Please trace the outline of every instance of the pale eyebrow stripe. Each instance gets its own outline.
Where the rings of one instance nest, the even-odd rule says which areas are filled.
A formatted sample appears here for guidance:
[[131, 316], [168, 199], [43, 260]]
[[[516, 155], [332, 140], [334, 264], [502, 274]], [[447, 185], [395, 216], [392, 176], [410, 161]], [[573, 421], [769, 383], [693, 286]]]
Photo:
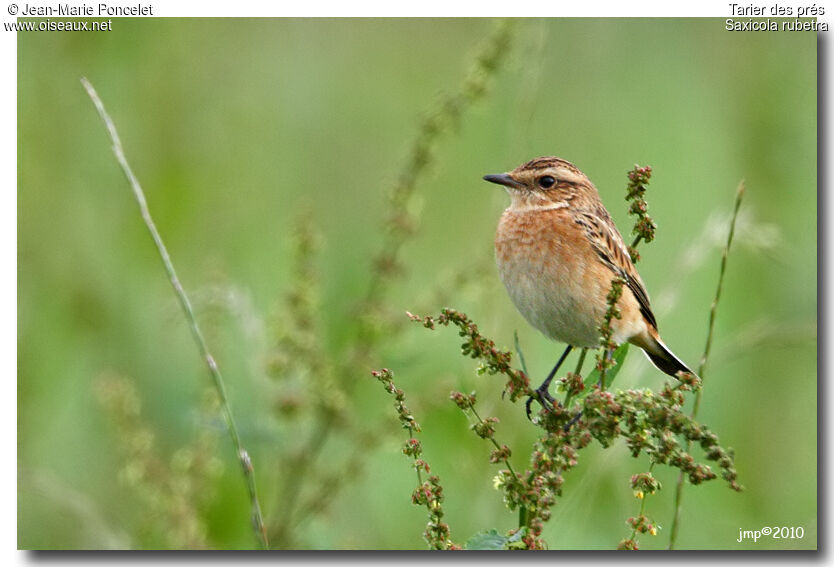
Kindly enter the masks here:
[[552, 210], [566, 208], [570, 205], [566, 200], [557, 202], [545, 205], [539, 205], [524, 207], [510, 207], [510, 210], [517, 212], [532, 212]]

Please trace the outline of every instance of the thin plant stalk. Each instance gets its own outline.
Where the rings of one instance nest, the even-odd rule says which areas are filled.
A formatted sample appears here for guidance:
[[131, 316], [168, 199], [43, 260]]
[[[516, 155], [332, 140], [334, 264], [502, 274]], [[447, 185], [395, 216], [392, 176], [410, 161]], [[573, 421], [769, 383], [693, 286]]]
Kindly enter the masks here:
[[[508, 458], [504, 458], [503, 460], [512, 476], [518, 481], [520, 481], [511, 464]], [[479, 423], [483, 424], [485, 423], [476, 410], [475, 410], [474, 403], [470, 408], [474, 417], [478, 420]], [[495, 448], [500, 450], [502, 448], [493, 437], [490, 437], [489, 440], [495, 447]]]
[[[469, 106], [488, 92], [489, 79], [498, 72], [509, 51], [509, 45], [514, 33], [515, 22], [511, 19], [499, 20], [495, 30], [485, 43], [457, 90], [443, 97], [421, 126], [412, 144], [407, 161], [400, 173], [400, 178], [391, 195], [389, 219], [399, 219], [391, 223], [389, 233], [374, 261], [374, 265], [364, 299], [359, 305], [364, 311], [382, 303], [382, 296], [391, 280], [389, 269], [394, 267], [401, 249], [406, 242], [411, 230], [405, 227], [415, 222], [406, 213], [419, 181], [433, 162], [434, 148], [444, 133], [460, 121]], [[299, 461], [290, 487], [289, 506], [283, 506], [280, 523], [274, 533], [282, 539], [291, 527], [297, 525], [295, 503], [298, 498], [297, 484], [316, 460], [339, 416], [331, 411], [326, 411], [316, 423], [316, 430], [312, 433]], [[375, 341], [366, 322], [357, 329], [353, 350], [345, 358], [347, 362], [339, 367], [336, 373], [350, 373], [356, 366], [367, 366], [369, 346]], [[349, 392], [355, 384], [356, 380], [346, 380], [343, 386], [344, 392]]]
[[[527, 508], [523, 505], [519, 507], [519, 528], [530, 527], [528, 526], [529, 520], [529, 514]], [[521, 482], [518, 476], [514, 470], [508, 458], [504, 458], [503, 461], [506, 465], [510, 473], [514, 478], [517, 483]], [[479, 423], [484, 424], [484, 421], [477, 412], [473, 403], [469, 408], [472, 412], [473, 416], [477, 419]], [[493, 437], [489, 437], [489, 440], [497, 450], [501, 450], [502, 448]]]
[[[733, 239], [737, 217], [744, 196], [745, 188], [743, 180], [738, 187], [727, 240], [723, 253], [721, 262], [718, 282], [715, 296], [711, 306], [708, 328], [708, 332], [704, 351], [699, 363], [698, 376], [703, 380], [706, 367], [712, 344], [717, 308], [720, 299], [727, 263], [728, 256]], [[680, 519], [684, 480], [684, 476], [682, 472], [678, 478], [675, 495], [674, 514], [670, 533], [669, 550], [674, 549], [679, 531]], [[703, 387], [697, 391], [691, 415], [696, 418], [699, 409], [703, 391]], [[691, 441], [686, 442], [686, 452], [690, 451]]]
[[492, 35], [488, 37], [457, 90], [442, 97], [423, 121], [409, 151], [409, 156], [400, 173], [399, 179], [390, 195], [388, 227], [389, 232], [379, 253], [375, 256], [374, 265], [364, 301], [364, 305], [372, 305], [380, 299], [397, 268], [400, 250], [413, 232], [417, 219], [407, 211], [418, 187], [418, 183], [436, 159], [435, 149], [438, 142], [444, 134], [459, 125], [463, 115], [473, 103], [482, 98], [488, 93], [490, 80], [498, 71], [502, 62], [507, 59], [516, 23], [512, 18], [499, 19]]
[[[580, 355], [578, 359], [574, 375], [579, 376], [588, 350], [587, 346], [581, 350]], [[570, 408], [570, 403], [574, 394], [571, 390], [568, 390], [565, 397], [564, 405], [566, 408]]]
[[210, 352], [196, 319], [189, 299], [176, 273], [168, 252], [151, 216], [144, 193], [127, 160], [115, 126], [93, 86], [87, 79], [82, 77], [81, 82], [95, 106], [108, 131], [112, 144], [112, 150], [133, 192], [139, 207], [142, 218], [153, 240], [175, 293], [184, 313], [194, 339], [202, 356], [208, 367], [214, 386], [219, 398], [227, 429], [235, 447], [246, 481], [249, 495], [252, 518], [258, 540], [264, 548], [268, 548], [268, 541], [264, 522], [257, 495], [253, 466], [248, 453], [243, 447], [227, 397], [224, 381], [215, 359]]
[[[494, 418], [483, 419], [475, 408], [475, 393], [467, 396], [459, 392], [453, 392], [451, 398], [458, 407], [468, 416], [474, 417], [478, 423], [471, 428], [478, 436], [491, 442], [496, 450], [490, 458], [490, 462], [494, 463], [503, 462], [507, 467], [509, 474], [513, 477], [515, 486], [521, 485], [522, 481], [511, 465], [509, 458], [510, 454], [508, 447], [500, 445], [495, 439], [495, 429], [490, 423]], [[529, 530], [530, 516], [528, 508], [522, 504], [519, 508], [519, 529], [525, 528]], [[516, 347], [518, 348], [517, 332], [515, 333]]]
[[[648, 494], [644, 494], [641, 498], [641, 501], [638, 516], [644, 516]], [[634, 541], [637, 533], [637, 527], [633, 528], [629, 539]], [[648, 473], [652, 474], [655, 462], [651, 462], [649, 466]]]

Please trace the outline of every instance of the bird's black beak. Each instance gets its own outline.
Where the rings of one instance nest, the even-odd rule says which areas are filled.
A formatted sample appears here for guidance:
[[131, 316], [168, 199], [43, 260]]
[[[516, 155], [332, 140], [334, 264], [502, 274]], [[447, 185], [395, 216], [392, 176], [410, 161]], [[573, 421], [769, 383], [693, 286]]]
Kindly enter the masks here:
[[492, 183], [503, 185], [509, 187], [520, 189], [524, 187], [524, 185], [514, 179], [507, 173], [501, 174], [495, 174], [485, 175], [483, 179]]

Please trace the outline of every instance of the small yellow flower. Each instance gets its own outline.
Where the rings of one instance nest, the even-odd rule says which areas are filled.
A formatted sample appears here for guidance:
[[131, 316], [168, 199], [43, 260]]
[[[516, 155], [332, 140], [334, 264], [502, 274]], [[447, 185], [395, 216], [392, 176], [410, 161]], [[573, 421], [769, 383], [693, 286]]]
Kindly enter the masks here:
[[655, 536], [657, 535], [657, 529], [653, 526], [649, 531], [650, 535]]
[[638, 490], [634, 492], [634, 496], [638, 499], [641, 499], [641, 501], [644, 497], [644, 493], [642, 490]]

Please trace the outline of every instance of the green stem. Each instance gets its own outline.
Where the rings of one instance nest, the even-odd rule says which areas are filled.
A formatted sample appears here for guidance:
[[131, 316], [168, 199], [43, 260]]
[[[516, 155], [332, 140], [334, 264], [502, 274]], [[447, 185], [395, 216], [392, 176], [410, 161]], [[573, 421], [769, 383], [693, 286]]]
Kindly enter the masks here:
[[[577, 365], [574, 374], [577, 376], [581, 376], [581, 371], [588, 349], [587, 347], [581, 350]], [[572, 392], [568, 391], [565, 398], [564, 405], [565, 408], [569, 408], [569, 404], [573, 396]]]
[[[702, 381], [702, 387], [697, 391], [691, 415], [693, 419], [697, 416], [702, 397], [704, 374], [711, 349], [718, 303], [720, 299], [727, 263], [728, 254], [733, 240], [736, 222], [745, 190], [743, 180], [738, 186], [734, 208], [726, 244], [723, 251], [717, 287], [714, 299], [711, 306], [708, 328], [708, 332], [704, 351], [699, 364], [698, 375]], [[684, 474], [680, 472], [676, 487], [673, 520], [670, 535], [669, 550], [674, 549], [679, 531], [681, 506], [682, 502], [684, 479]], [[686, 452], [690, 451], [691, 441], [686, 442]]]
[[607, 348], [604, 351], [603, 356], [604, 358], [602, 367], [600, 372], [599, 385], [600, 391], [605, 391], [606, 389], [605, 378], [607, 373], [608, 365], [609, 361], [613, 358], [613, 349]]
[[530, 521], [528, 509], [524, 506], [520, 506], [519, 511], [519, 518], [518, 522], [519, 524], [519, 528], [529, 527], [529, 521]]
[[579, 359], [576, 367], [575, 372], [576, 375], [580, 375], [582, 367], [584, 363], [585, 357], [589, 348], [586, 347], [581, 350]]
[[207, 365], [216, 391], [220, 400], [222, 410], [228, 431], [236, 450], [248, 488], [252, 518], [259, 541], [264, 548], [269, 547], [265, 526], [257, 496], [253, 466], [248, 453], [243, 447], [227, 397], [224, 381], [217, 364], [208, 348], [195, 317], [191, 303], [176, 273], [168, 252], [151, 216], [144, 193], [127, 160], [115, 126], [94, 88], [86, 78], [81, 78], [81, 82], [95, 106], [108, 131], [112, 144], [112, 150], [133, 192], [139, 207], [142, 218], [153, 240], [175, 293], [184, 313], [193, 337], [202, 357]]

